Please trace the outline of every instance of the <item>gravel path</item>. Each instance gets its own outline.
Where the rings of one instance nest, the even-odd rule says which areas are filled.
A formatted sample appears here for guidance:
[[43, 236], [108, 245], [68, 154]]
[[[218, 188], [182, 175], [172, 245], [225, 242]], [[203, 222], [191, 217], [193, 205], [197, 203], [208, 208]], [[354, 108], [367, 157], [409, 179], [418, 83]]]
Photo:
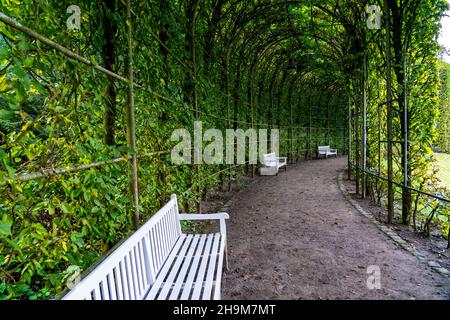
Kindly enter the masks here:
[[[432, 299], [450, 299], [450, 280], [436, 273], [409, 253], [397, 247], [390, 239], [356, 211], [344, 198], [337, 185], [337, 175], [346, 165], [346, 158], [342, 158], [304, 162], [289, 167], [286, 173], [282, 171], [278, 176], [258, 177], [256, 181], [236, 195], [229, 210], [231, 218], [228, 225], [230, 271], [225, 272], [222, 290], [222, 299]], [[368, 277], [367, 268], [372, 265], [379, 266], [381, 273], [381, 290], [369, 290], [366, 284]]]

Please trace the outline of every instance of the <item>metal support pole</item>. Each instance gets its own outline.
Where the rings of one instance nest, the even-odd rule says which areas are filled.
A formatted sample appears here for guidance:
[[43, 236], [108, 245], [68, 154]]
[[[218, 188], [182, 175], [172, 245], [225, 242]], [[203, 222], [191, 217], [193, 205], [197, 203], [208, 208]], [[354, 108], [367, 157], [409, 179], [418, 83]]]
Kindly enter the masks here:
[[[231, 46], [228, 50], [226, 60], [226, 83], [227, 103], [227, 129], [231, 128], [230, 105], [230, 88], [229, 90], [230, 75], [229, 70], [230, 64]], [[232, 166], [230, 163], [228, 166], [228, 191], [230, 192], [232, 189]]]
[[386, 70], [387, 92], [387, 132], [388, 148], [387, 152], [388, 170], [388, 223], [393, 223], [394, 213], [394, 201], [393, 178], [393, 140], [392, 105], [392, 88], [391, 59], [391, 38], [390, 31], [391, 27], [390, 14], [390, 8], [387, 0], [385, 0], [384, 3], [386, 27]]
[[361, 194], [362, 198], [366, 198], [366, 176], [365, 172], [367, 168], [367, 90], [367, 86], [366, 82], [367, 76], [367, 68], [366, 55], [364, 55], [364, 59], [363, 88], [363, 110], [362, 115], [363, 119], [362, 136], [362, 166], [363, 170], [362, 177], [362, 190]]
[[309, 102], [308, 127], [308, 158], [306, 159], [311, 160], [312, 158], [312, 144], [311, 146], [312, 138], [312, 127], [311, 129], [312, 123], [312, 107], [311, 100], [312, 98], [310, 94], [309, 98]]
[[403, 143], [404, 151], [405, 162], [404, 165], [404, 185], [407, 186], [409, 185], [408, 172], [409, 171], [408, 164], [409, 158], [408, 151], [409, 153], [408, 136], [408, 102], [407, 79], [407, 73], [406, 58], [406, 54], [405, 52], [404, 61], [404, 92], [405, 90], [404, 99], [405, 97], [404, 106], [404, 130], [403, 134], [404, 144]]
[[293, 143], [294, 136], [293, 133], [293, 117], [292, 102], [290, 98], [289, 97], [290, 101], [289, 105], [290, 123], [290, 131], [289, 135], [290, 143], [289, 149], [290, 149], [289, 155], [290, 160], [289, 158], [290, 163], [294, 163], [293, 160], [293, 148], [294, 150]]
[[[192, 64], [194, 76], [193, 87], [193, 108], [195, 111], [195, 117], [196, 121], [199, 121], [198, 96], [197, 98], [197, 86], [196, 82], [197, 76], [196, 53], [195, 34], [195, 27], [196, 13], [194, 12], [192, 19], [191, 28], [190, 32], [192, 37], [192, 45], [191, 50], [192, 60]], [[201, 173], [201, 166], [200, 162], [195, 165], [195, 169], [197, 178], [197, 212], [202, 214], [202, 208], [201, 204], [202, 198], [202, 191], [201, 180], [202, 182]], [[197, 154], [199, 160], [203, 157], [199, 154], [200, 150], [195, 150]]]
[[348, 180], [351, 180], [352, 170], [351, 164], [352, 150], [352, 111], [351, 94], [349, 94], [348, 101]]
[[358, 106], [361, 102], [359, 94], [359, 87], [357, 84], [355, 87], [358, 99], [356, 99], [354, 107], [354, 114], [353, 121], [354, 119], [354, 124], [353, 128], [355, 133], [354, 150], [355, 155], [354, 156], [355, 175], [356, 189], [356, 194], [360, 194], [360, 178], [361, 174], [360, 157], [360, 143], [359, 139], [360, 139], [359, 135], [361, 127], [359, 123], [359, 110]]
[[[250, 83], [250, 103], [251, 123], [251, 128], [253, 131], [254, 127], [254, 100], [253, 93], [254, 95], [253, 88], [253, 71], [250, 76], [251, 78], [249, 79]], [[251, 163], [251, 175], [253, 179], [255, 176], [255, 170], [256, 168], [254, 163]], [[249, 156], [249, 160], [251, 160], [250, 157], [250, 153]], [[253, 146], [250, 146], [250, 148], [253, 148]]]
[[133, 220], [134, 228], [138, 228], [140, 214], [139, 213], [138, 181], [137, 166], [136, 141], [136, 127], [135, 116], [134, 93], [133, 45], [132, 39], [133, 35], [130, 0], [127, 0], [126, 4], [127, 20], [127, 24], [128, 64], [128, 105], [126, 114], [127, 118], [127, 142], [128, 146], [132, 151], [132, 155], [130, 159], [129, 166], [130, 171], [129, 176], [129, 189], [132, 200]]

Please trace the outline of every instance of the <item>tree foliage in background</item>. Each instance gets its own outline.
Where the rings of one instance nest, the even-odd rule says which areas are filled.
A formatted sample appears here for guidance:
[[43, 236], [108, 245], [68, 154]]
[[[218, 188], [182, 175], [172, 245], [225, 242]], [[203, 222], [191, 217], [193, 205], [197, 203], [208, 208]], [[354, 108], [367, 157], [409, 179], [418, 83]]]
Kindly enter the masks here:
[[435, 144], [436, 148], [443, 152], [450, 152], [450, 64], [442, 61], [439, 64], [439, 72], [441, 85], [440, 90], [439, 111], [439, 115], [436, 126], [438, 137]]

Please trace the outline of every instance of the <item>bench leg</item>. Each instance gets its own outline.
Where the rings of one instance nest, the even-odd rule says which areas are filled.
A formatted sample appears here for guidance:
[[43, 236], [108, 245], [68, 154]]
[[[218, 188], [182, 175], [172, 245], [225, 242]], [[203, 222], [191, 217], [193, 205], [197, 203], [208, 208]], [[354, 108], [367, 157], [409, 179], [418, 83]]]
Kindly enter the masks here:
[[227, 241], [225, 241], [225, 248], [224, 252], [225, 258], [224, 256], [225, 267], [228, 272], [229, 270], [228, 254], [227, 243]]
[[221, 219], [220, 222], [220, 229], [221, 237], [223, 237], [224, 241], [224, 246], [225, 244], [224, 251], [224, 262], [226, 270], [229, 271], [228, 258], [228, 248], [227, 241], [226, 228], [226, 224], [224, 219]]

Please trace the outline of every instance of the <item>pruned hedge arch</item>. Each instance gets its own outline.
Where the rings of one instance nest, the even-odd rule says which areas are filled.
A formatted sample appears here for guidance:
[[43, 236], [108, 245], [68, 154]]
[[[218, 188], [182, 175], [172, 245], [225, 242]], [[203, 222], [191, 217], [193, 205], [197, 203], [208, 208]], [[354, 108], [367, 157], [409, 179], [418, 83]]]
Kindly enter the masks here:
[[[293, 161], [313, 158], [318, 144], [330, 144], [349, 155], [349, 176], [356, 178], [358, 192], [388, 207], [391, 222], [397, 217], [426, 233], [448, 234], [448, 190], [436, 187], [436, 178], [429, 170], [432, 163], [433, 124], [438, 96], [438, 75], [436, 64], [438, 22], [448, 5], [444, 0], [378, 1], [268, 0], [166, 1], [107, 0], [102, 4], [86, 0], [79, 1], [81, 16], [81, 31], [66, 30], [68, 1], [27, 1], [18, 5], [7, 0], [0, 3], [0, 113], [1, 206], [0, 239], [0, 298], [46, 298], [61, 293], [67, 278], [90, 265], [164, 203], [172, 192], [178, 193], [185, 211], [201, 210], [201, 200], [209, 189], [216, 187], [227, 189], [238, 175], [255, 175], [255, 165], [173, 166], [170, 161], [171, 132], [180, 127], [192, 130], [194, 121], [203, 121], [205, 128], [260, 128], [281, 130], [281, 151]], [[378, 30], [367, 30], [365, 9], [368, 4], [378, 4], [387, 18]], [[404, 78], [398, 63], [406, 60]], [[395, 214], [394, 206], [401, 206], [402, 214]]]

